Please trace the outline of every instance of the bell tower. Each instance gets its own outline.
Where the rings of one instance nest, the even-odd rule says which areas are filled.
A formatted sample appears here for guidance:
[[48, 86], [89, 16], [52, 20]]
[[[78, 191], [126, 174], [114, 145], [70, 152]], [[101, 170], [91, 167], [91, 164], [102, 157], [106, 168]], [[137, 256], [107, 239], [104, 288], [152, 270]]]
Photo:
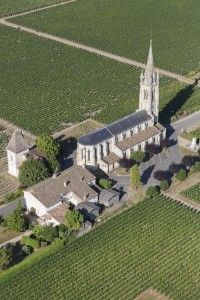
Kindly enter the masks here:
[[153, 58], [152, 42], [150, 39], [150, 45], [148, 59], [147, 63], [146, 68], [141, 74], [140, 79], [140, 85], [139, 106], [139, 110], [146, 110], [148, 114], [154, 117], [154, 122], [158, 122], [159, 108], [159, 76], [158, 72], [155, 72]]

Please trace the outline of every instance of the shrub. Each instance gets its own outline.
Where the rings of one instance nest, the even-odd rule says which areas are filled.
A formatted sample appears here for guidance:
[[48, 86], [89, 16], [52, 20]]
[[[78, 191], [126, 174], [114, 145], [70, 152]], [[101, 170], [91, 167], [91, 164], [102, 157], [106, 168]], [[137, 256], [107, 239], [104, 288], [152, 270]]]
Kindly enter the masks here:
[[17, 211], [14, 211], [14, 212], [5, 218], [7, 222], [7, 228], [14, 231], [19, 232], [21, 232], [27, 229], [28, 227], [28, 220]]
[[145, 158], [146, 155], [145, 152], [144, 152], [140, 150], [136, 151], [133, 151], [132, 155], [131, 155], [133, 160], [137, 163], [138, 163], [142, 162]]
[[166, 171], [160, 170], [158, 170], [154, 172], [154, 178], [157, 180], [161, 181], [166, 179]]
[[106, 189], [110, 189], [112, 186], [112, 181], [111, 181], [107, 179], [103, 179], [103, 178], [99, 180], [99, 185]]
[[150, 197], [151, 198], [159, 194], [158, 189], [154, 186], [149, 186], [147, 190], [146, 191], [146, 195]]
[[2, 269], [3, 270], [8, 268], [12, 260], [13, 252], [13, 246], [11, 245], [7, 245], [3, 247], [0, 250], [0, 269]]
[[200, 170], [200, 162], [198, 161], [196, 161], [194, 167], [193, 168], [194, 172], [199, 172]]
[[37, 240], [27, 236], [23, 236], [22, 239], [23, 244], [26, 244], [24, 245], [29, 246], [33, 248], [34, 249], [38, 249], [40, 247], [40, 243], [39, 240]]
[[186, 170], [182, 169], [180, 169], [176, 176], [176, 179], [180, 181], [184, 181], [187, 177], [187, 175]]
[[7, 223], [6, 219], [1, 218], [0, 221], [0, 225], [2, 228], [6, 228], [7, 227]]
[[182, 159], [182, 163], [184, 164], [189, 168], [191, 168], [192, 164], [193, 166], [196, 160], [196, 157], [191, 155], [185, 155]]
[[32, 252], [32, 247], [28, 246], [24, 244], [22, 247], [22, 251], [24, 255], [30, 255], [33, 251]]
[[4, 195], [3, 200], [3, 201], [5, 204], [10, 202], [22, 196], [23, 196], [23, 190], [19, 188], [14, 192], [9, 194]]
[[173, 161], [169, 167], [170, 174], [171, 172], [174, 176], [177, 172], [178, 174], [179, 168], [180, 170], [180, 165], [174, 162]]
[[160, 189], [164, 191], [168, 189], [169, 187], [169, 182], [166, 180], [162, 180], [160, 184]]
[[44, 226], [41, 232], [40, 233], [40, 237], [44, 240], [48, 242], [53, 242], [56, 237], [58, 237], [58, 232], [57, 228], [52, 226], [53, 225], [48, 225], [50, 226]]

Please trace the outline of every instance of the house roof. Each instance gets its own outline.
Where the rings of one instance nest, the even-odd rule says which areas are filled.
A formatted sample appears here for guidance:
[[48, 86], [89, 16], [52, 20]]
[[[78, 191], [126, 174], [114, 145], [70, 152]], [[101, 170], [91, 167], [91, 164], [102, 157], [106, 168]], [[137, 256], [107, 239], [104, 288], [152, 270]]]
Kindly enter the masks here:
[[30, 148], [29, 144], [28, 144], [24, 138], [23, 134], [18, 130], [15, 130], [12, 135], [10, 140], [7, 146], [7, 150], [11, 151], [15, 153], [19, 153], [24, 151], [25, 150]]
[[65, 220], [66, 213], [67, 209], [68, 211], [69, 205], [65, 203], [62, 203], [62, 204], [53, 209], [48, 211], [48, 214], [58, 221], [59, 223], [64, 224], [65, 224], [66, 218]]
[[78, 143], [86, 146], [91, 145], [95, 145], [108, 139], [127, 130], [147, 121], [151, 119], [151, 115], [150, 117], [145, 110], [140, 110], [142, 111], [138, 111], [115, 122], [114, 122], [103, 128], [92, 132], [86, 135], [82, 136], [78, 139]]
[[130, 148], [139, 143], [146, 140], [151, 137], [155, 136], [156, 134], [160, 133], [160, 131], [157, 127], [153, 126], [151, 126], [146, 129], [139, 132], [130, 137], [126, 138], [122, 141], [119, 141], [116, 145], [117, 147], [123, 151]]
[[75, 194], [83, 201], [87, 201], [93, 198], [99, 194], [91, 188], [87, 183], [95, 179], [95, 176], [86, 169], [80, 166], [74, 166], [69, 168], [62, 172], [55, 178], [51, 177], [25, 190], [32, 194], [36, 198], [45, 206], [48, 208], [54, 205], [60, 201], [64, 195], [66, 197], [69, 192], [73, 192]]
[[113, 198], [114, 195], [120, 195], [120, 193], [116, 191], [111, 189], [107, 190], [108, 189], [103, 189], [100, 194], [99, 197], [99, 203], [103, 204], [105, 204], [103, 205], [108, 204], [109, 200]]
[[46, 155], [42, 152], [37, 149], [38, 148], [34, 148], [30, 150], [29, 151], [26, 156], [29, 158], [42, 159], [47, 159]]
[[118, 161], [119, 159], [120, 161], [120, 157], [116, 154], [114, 152], [110, 152], [108, 155], [103, 157], [102, 159], [105, 163], [109, 165], [114, 163]]
[[91, 202], [84, 202], [79, 204], [76, 206], [77, 211], [78, 210], [85, 210], [83, 209], [87, 210], [88, 213], [92, 213], [95, 214], [95, 211], [98, 211], [99, 213], [100, 207]]

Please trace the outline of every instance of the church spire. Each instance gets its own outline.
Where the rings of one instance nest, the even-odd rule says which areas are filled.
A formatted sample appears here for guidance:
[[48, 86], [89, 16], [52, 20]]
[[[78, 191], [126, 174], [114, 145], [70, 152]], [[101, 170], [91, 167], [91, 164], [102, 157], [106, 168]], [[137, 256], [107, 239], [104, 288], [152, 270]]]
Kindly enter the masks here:
[[150, 74], [154, 72], [154, 67], [153, 56], [152, 41], [151, 39], [150, 41], [150, 45], [148, 57], [146, 69], [146, 73], [150, 73]]

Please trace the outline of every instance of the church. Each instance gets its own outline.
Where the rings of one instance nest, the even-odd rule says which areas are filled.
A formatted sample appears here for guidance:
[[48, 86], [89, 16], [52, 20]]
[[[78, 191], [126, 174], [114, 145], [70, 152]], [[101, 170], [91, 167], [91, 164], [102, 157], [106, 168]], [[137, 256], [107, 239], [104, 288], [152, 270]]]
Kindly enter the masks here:
[[160, 141], [166, 137], [166, 130], [159, 122], [159, 75], [154, 68], [152, 43], [150, 40], [150, 47], [146, 69], [141, 73], [140, 80], [139, 109], [135, 112], [100, 129], [98, 129], [86, 135], [79, 137], [77, 145], [77, 164], [87, 168], [87, 169], [94, 170], [99, 168], [107, 173], [118, 167], [120, 159], [125, 158], [130, 158], [133, 151], [141, 150], [144, 151], [146, 144], [154, 143], [160, 146]]

